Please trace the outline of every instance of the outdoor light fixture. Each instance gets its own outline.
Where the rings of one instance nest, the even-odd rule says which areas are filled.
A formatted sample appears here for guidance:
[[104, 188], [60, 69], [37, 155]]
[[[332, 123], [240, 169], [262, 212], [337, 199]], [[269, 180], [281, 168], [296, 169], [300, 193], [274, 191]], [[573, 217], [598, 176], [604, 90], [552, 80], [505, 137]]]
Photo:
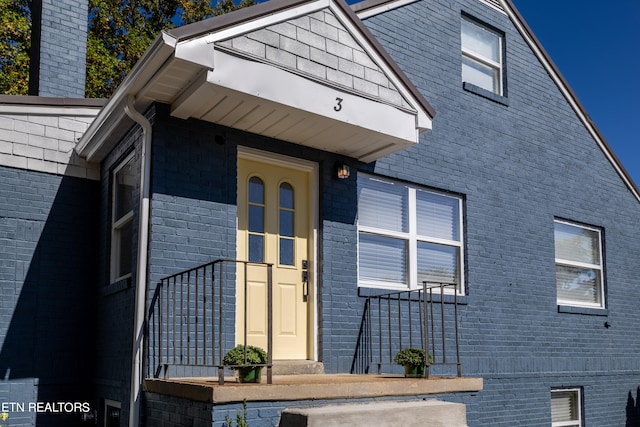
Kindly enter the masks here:
[[350, 174], [350, 168], [348, 165], [344, 164], [339, 164], [338, 167], [337, 171], [337, 175], [339, 179], [345, 179], [349, 178]]

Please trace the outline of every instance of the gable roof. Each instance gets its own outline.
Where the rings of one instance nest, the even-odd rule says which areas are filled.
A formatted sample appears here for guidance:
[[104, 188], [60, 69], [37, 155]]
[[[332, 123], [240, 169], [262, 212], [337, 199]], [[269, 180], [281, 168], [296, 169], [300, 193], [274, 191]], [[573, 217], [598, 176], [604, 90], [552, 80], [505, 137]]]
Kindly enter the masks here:
[[[551, 58], [515, 6], [512, 0], [489, 0], [500, 5], [500, 11], [506, 14], [524, 39], [576, 113], [585, 127], [635, 198], [640, 202], [640, 190], [590, 117], [576, 95]], [[353, 8], [356, 14], [363, 19], [381, 13], [418, 1], [419, 0], [365, 0], [355, 4]]]
[[184, 119], [195, 118], [348, 156], [367, 162], [418, 143], [419, 133], [431, 128], [434, 110], [343, 0], [273, 0], [165, 32], [158, 37], [125, 79], [78, 144], [77, 152], [91, 161], [100, 161], [132, 124], [123, 111], [128, 96], [135, 96], [137, 110], [145, 110], [153, 101], [171, 104], [171, 115]]

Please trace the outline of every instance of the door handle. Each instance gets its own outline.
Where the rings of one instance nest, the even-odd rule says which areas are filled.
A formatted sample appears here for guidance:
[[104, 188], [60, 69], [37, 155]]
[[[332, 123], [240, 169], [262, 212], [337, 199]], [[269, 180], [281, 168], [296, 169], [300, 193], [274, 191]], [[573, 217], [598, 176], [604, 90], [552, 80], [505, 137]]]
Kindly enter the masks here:
[[302, 273], [303, 291], [303, 302], [307, 302], [308, 300], [308, 271], [303, 269]]

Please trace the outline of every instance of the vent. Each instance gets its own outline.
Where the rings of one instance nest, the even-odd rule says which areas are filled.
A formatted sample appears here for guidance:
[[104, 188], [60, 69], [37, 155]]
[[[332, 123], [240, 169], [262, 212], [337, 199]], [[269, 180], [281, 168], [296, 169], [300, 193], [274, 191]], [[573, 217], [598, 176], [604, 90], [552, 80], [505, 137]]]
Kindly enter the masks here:
[[506, 14], [506, 12], [502, 6], [500, 0], [480, 0], [480, 2], [485, 4], [501, 12]]

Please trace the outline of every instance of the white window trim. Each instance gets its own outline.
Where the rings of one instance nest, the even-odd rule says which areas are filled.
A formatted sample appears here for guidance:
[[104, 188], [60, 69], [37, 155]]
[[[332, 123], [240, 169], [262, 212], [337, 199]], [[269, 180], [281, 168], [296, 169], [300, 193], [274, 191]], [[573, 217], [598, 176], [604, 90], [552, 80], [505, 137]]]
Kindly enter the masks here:
[[[597, 271], [599, 275], [599, 290], [601, 303], [587, 303], [579, 301], [557, 298], [557, 305], [563, 305], [567, 306], [591, 308], [604, 309], [606, 306], [605, 302], [604, 265], [602, 234], [599, 228], [587, 226], [569, 221], [556, 219], [553, 224], [560, 223], [588, 230], [597, 232], [598, 236], [598, 247], [600, 264], [594, 264], [578, 262], [556, 257], [555, 260], [555, 265], [560, 265], [574, 267], [588, 268]], [[555, 235], [554, 237], [554, 244], [555, 242]]]
[[581, 427], [583, 425], [582, 402], [582, 388], [572, 387], [574, 388], [555, 388], [551, 390], [551, 393], [570, 392], [575, 392], [577, 396], [578, 420], [569, 421], [561, 422], [552, 422], [552, 427], [573, 427], [577, 425]]
[[[474, 25], [475, 25], [495, 34], [498, 36], [498, 48], [499, 62], [493, 61], [492, 59], [484, 57], [469, 49], [468, 49], [461, 45], [461, 50], [463, 55], [479, 63], [498, 71], [498, 92], [493, 92], [500, 96], [503, 96], [504, 90], [504, 80], [503, 76], [504, 72], [503, 46], [504, 40], [504, 35], [470, 18], [464, 16], [461, 18]], [[472, 82], [466, 82], [468, 83], [475, 84]]]
[[121, 256], [120, 247], [120, 235], [118, 231], [133, 221], [134, 212], [133, 208], [128, 212], [116, 221], [114, 223], [116, 204], [115, 196], [116, 198], [116, 177], [118, 172], [135, 156], [133, 152], [123, 159], [111, 173], [111, 215], [110, 219], [111, 225], [111, 248], [110, 277], [112, 283], [131, 277], [131, 272], [123, 275], [116, 275], [117, 266]]
[[[410, 290], [422, 288], [422, 282], [418, 283], [417, 248], [418, 241], [456, 247], [458, 251], [459, 288], [458, 295], [465, 295], [464, 262], [463, 206], [461, 197], [452, 195], [444, 192], [423, 188], [419, 190], [453, 198], [458, 201], [459, 241], [425, 236], [417, 233], [417, 218], [416, 195], [419, 188], [390, 179], [362, 173], [361, 176], [368, 177], [395, 184], [400, 184], [408, 189], [408, 214], [409, 232], [402, 232], [361, 225], [357, 224], [358, 234], [358, 246], [360, 233], [366, 233], [404, 240], [408, 245], [408, 270], [406, 274], [409, 283], [404, 286], [395, 286], [386, 282], [360, 279], [360, 272], [358, 268], [358, 286], [384, 289], [405, 290]], [[358, 266], [360, 265], [359, 255], [360, 251], [358, 247]]]

